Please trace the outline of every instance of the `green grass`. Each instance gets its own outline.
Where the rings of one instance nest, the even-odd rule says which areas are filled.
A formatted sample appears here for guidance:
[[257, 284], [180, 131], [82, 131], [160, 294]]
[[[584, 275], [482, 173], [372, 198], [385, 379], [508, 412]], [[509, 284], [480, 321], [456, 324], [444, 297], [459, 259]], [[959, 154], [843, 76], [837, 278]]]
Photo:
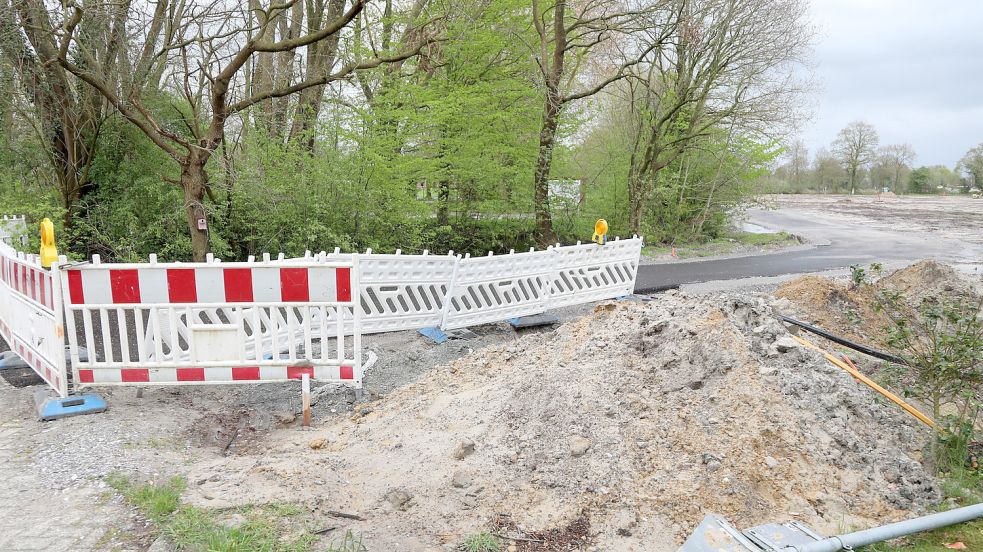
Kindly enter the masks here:
[[[762, 247], [770, 245], [791, 245], [797, 242], [794, 236], [786, 232], [768, 233], [735, 232], [706, 242], [695, 241], [676, 243], [676, 250], [678, 258], [696, 258], [727, 254], [741, 246], [756, 247]], [[643, 254], [653, 256], [663, 255], [671, 252], [671, 246], [659, 244], [647, 246], [643, 249]]]
[[487, 532], [480, 533], [468, 536], [463, 542], [459, 548], [464, 552], [499, 552], [501, 549], [501, 543], [497, 537]]
[[[968, 551], [983, 551], [983, 519], [917, 534], [886, 543], [882, 543], [860, 548], [858, 552], [939, 552], [951, 550], [944, 545], [959, 542], [963, 543]], [[958, 473], [948, 473], [943, 482], [943, 492], [947, 497], [955, 499], [958, 507], [983, 502], [983, 473], [966, 470]]]
[[[181, 503], [180, 497], [187, 484], [179, 476], [163, 482], [137, 483], [120, 474], [111, 474], [107, 479], [108, 484], [142, 512], [178, 550], [198, 552], [301, 552], [312, 550], [318, 539], [303, 522], [307, 510], [295, 504], [273, 504], [220, 510], [199, 508]], [[349, 531], [337, 545], [327, 548], [328, 552], [365, 552], [365, 546]]]

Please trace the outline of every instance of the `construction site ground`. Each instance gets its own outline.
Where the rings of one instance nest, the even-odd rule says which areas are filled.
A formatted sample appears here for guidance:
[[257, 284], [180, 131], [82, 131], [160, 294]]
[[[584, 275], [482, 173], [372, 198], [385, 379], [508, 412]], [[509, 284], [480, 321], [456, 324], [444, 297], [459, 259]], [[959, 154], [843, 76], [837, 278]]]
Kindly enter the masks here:
[[[379, 358], [367, 374], [365, 401], [357, 401], [350, 387], [314, 384], [313, 428], [300, 426], [300, 384], [96, 389], [111, 405], [105, 413], [38, 422], [33, 399], [42, 385], [14, 386], [0, 378], [0, 523], [0, 550], [173, 550], [176, 545], [141, 511], [112, 488], [113, 477], [161, 484], [178, 475], [186, 484], [180, 500], [232, 526], [244, 523], [252, 506], [272, 505], [292, 519], [284, 538], [304, 536], [317, 551], [339, 543], [346, 534], [357, 535], [368, 550], [457, 550], [470, 535], [496, 533], [505, 550], [674, 550], [708, 512], [721, 514], [739, 526], [796, 519], [829, 534], [909, 517], [936, 507], [944, 498], [941, 484], [923, 453], [931, 434], [923, 425], [811, 351], [798, 346], [778, 315], [792, 316], [876, 345], [876, 315], [842, 269], [823, 278], [808, 276], [727, 285], [698, 284], [656, 295], [599, 303], [560, 312], [561, 325], [517, 332], [504, 323], [472, 328], [476, 337], [435, 345], [413, 331], [367, 336], [363, 344]], [[912, 294], [979, 292], [979, 275], [930, 262], [876, 278]], [[876, 376], [881, 362], [854, 356], [864, 371]]]

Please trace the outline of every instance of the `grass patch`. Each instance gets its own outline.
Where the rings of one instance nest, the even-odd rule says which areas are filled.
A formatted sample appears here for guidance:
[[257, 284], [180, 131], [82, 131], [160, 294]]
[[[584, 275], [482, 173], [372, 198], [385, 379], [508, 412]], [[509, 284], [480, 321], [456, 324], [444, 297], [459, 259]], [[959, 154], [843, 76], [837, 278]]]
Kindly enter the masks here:
[[460, 549], [463, 552], [499, 552], [501, 549], [501, 542], [495, 535], [485, 532], [480, 533], [468, 536], [461, 544]]
[[[964, 544], [967, 551], [983, 550], [983, 519], [981, 519], [926, 532], [920, 533], [885, 543], [881, 543], [860, 548], [857, 552], [940, 552], [952, 550], [944, 545], [960, 542]], [[983, 502], [983, 472], [968, 470], [948, 473], [943, 482], [943, 491], [946, 496], [955, 499], [958, 507]]]
[[[728, 254], [743, 246], [748, 247], [763, 247], [771, 245], [790, 245], [798, 243], [796, 237], [786, 232], [770, 233], [755, 233], [738, 231], [707, 241], [699, 241], [681, 242], [676, 244], [677, 258], [696, 258]], [[670, 245], [659, 244], [643, 247], [643, 255], [658, 256], [670, 254], [672, 249]]]
[[[107, 483], [154, 522], [160, 531], [177, 550], [197, 552], [303, 552], [312, 550], [319, 538], [310, 530], [306, 508], [293, 504], [273, 504], [220, 510], [199, 508], [181, 503], [180, 497], [187, 484], [179, 476], [163, 482], [137, 483], [120, 474], [111, 474], [107, 479]], [[364, 552], [365, 548], [356, 536], [348, 531], [338, 544], [326, 548], [330, 552]]]

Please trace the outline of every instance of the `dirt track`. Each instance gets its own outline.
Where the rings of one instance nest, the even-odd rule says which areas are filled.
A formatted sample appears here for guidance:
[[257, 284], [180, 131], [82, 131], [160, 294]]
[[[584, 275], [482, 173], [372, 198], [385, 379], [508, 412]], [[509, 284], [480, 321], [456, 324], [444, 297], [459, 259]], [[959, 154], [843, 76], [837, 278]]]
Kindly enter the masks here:
[[751, 209], [747, 215], [750, 222], [774, 231], [786, 231], [801, 236], [812, 244], [812, 248], [758, 256], [683, 262], [678, 261], [641, 266], [636, 284], [636, 292], [676, 285], [765, 277], [776, 277], [846, 268], [851, 265], [878, 262], [890, 268], [900, 268], [920, 259], [929, 258], [950, 263], [967, 272], [983, 271], [983, 201], [963, 196], [943, 198], [929, 197], [877, 198], [873, 196], [789, 196], [764, 197], [769, 209]]

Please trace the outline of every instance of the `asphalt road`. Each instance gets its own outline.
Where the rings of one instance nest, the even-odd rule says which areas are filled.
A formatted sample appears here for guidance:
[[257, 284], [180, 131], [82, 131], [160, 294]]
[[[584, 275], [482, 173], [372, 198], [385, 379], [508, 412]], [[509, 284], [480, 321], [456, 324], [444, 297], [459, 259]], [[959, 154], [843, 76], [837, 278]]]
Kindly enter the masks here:
[[911, 261], [930, 258], [952, 262], [980, 262], [980, 252], [970, 244], [957, 240], [946, 239], [933, 235], [869, 228], [858, 222], [824, 219], [803, 211], [787, 208], [773, 211], [753, 210], [748, 213], [748, 222], [776, 231], [784, 230], [803, 237], [812, 244], [811, 248], [762, 255], [699, 261], [678, 261], [640, 266], [636, 282], [635, 293], [642, 293], [687, 284], [758, 277], [769, 277], [823, 271], [848, 267], [853, 264], [868, 264], [872, 262]]

